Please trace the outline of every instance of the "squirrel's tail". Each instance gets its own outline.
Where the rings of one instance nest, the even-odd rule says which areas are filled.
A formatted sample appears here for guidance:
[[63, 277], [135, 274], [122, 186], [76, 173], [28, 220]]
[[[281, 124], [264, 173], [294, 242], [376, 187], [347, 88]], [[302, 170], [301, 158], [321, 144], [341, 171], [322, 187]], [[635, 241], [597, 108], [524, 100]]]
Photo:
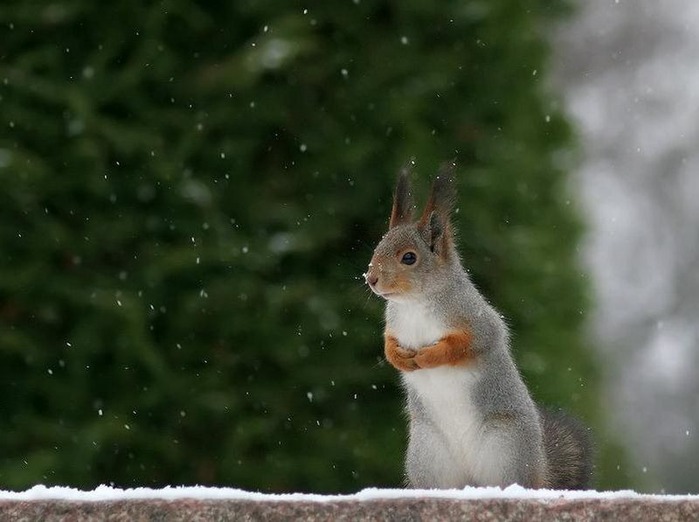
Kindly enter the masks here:
[[548, 470], [548, 487], [554, 489], [563, 489], [567, 490], [580, 489], [590, 489], [592, 480], [593, 456], [593, 448], [588, 428], [577, 419], [560, 410], [555, 411], [540, 408], [540, 415], [543, 431], [543, 438]]

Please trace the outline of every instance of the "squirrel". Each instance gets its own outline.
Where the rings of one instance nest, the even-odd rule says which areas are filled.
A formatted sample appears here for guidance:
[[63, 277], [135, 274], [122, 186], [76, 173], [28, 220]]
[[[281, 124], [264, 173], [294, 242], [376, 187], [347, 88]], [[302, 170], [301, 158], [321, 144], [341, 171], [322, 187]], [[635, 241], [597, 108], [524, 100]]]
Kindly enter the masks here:
[[463, 266], [456, 248], [451, 215], [456, 197], [452, 163], [443, 166], [434, 180], [428, 201], [420, 219], [413, 220], [414, 208], [409, 180], [409, 168], [402, 169], [398, 177], [388, 229], [376, 248], [364, 277], [371, 290], [386, 301], [384, 344], [385, 357], [392, 366], [399, 370], [407, 397], [409, 432], [405, 469], [408, 487], [424, 489], [462, 488], [466, 486], [507, 486], [515, 483], [528, 488], [567, 489], [589, 489], [592, 477], [592, 444], [586, 427], [577, 419], [562, 412], [540, 408], [534, 403], [510, 353], [508, 329], [502, 317], [477, 290]]

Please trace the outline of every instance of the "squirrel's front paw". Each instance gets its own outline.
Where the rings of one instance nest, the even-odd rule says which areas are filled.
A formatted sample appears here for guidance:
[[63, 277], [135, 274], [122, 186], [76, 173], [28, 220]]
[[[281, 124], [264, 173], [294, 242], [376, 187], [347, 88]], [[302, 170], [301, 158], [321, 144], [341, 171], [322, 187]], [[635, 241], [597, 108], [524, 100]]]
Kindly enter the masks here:
[[455, 331], [443, 337], [435, 344], [424, 348], [418, 352], [414, 359], [415, 362], [419, 368], [433, 368], [443, 366], [459, 366], [471, 364], [474, 360], [474, 355], [471, 349], [471, 333], [463, 329], [463, 331]]
[[416, 365], [420, 368], [426, 369], [427, 368], [435, 368], [447, 364], [443, 348], [436, 344], [422, 349], [421, 351], [417, 353], [414, 359]]
[[392, 336], [387, 336], [385, 342], [385, 355], [390, 364], [400, 371], [412, 371], [419, 368], [415, 360], [417, 352], [411, 349], [406, 349], [400, 346], [396, 338]]

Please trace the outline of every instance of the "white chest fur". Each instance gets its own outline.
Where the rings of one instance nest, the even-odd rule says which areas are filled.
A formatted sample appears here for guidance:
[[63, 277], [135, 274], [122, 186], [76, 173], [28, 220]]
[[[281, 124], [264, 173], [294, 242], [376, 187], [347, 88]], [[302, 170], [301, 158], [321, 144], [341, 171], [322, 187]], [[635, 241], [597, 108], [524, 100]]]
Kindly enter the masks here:
[[[478, 377], [477, 370], [461, 367], [441, 367], [403, 373], [404, 382], [417, 393], [428, 414], [449, 439], [451, 435], [458, 439], [466, 437], [480, 426], [480, 418], [472, 402], [472, 390]], [[396, 337], [400, 345], [405, 348], [419, 349], [433, 344], [447, 333], [448, 328], [431, 310], [418, 304], [394, 304], [389, 312], [389, 328]]]
[[[421, 413], [430, 418], [428, 425], [442, 433], [439, 438], [445, 445], [444, 454], [452, 456], [446, 463], [440, 462], [440, 473], [446, 481], [444, 487], [462, 487], [464, 481], [475, 482], [480, 484], [497, 483], [496, 477], [499, 466], [495, 463], [499, 450], [483, 444], [484, 420], [473, 401], [473, 391], [480, 377], [478, 369], [462, 367], [439, 367], [432, 369], [423, 369], [402, 374], [405, 385], [415, 392], [425, 410]], [[418, 349], [434, 344], [448, 332], [448, 326], [430, 310], [420, 305], [392, 303], [387, 319], [389, 328], [402, 347]], [[430, 439], [429, 445], [434, 446], [435, 441]]]
[[441, 367], [432, 369], [425, 369], [403, 374], [404, 383], [416, 392], [425, 410], [425, 414], [430, 417], [433, 424], [445, 437], [456, 453], [460, 453], [464, 449], [472, 447], [481, 429], [483, 420], [473, 401], [472, 394], [473, 388], [479, 376], [477, 371], [463, 368]]
[[421, 404], [420, 412], [411, 412], [411, 433], [410, 444], [415, 446], [414, 453], [430, 456], [422, 464], [427, 467], [422, 472], [434, 478], [430, 487], [459, 488], [469, 485], [502, 485], [505, 462], [509, 452], [507, 439], [486, 429], [485, 420], [473, 401], [473, 391], [480, 376], [478, 371], [464, 368], [441, 367], [432, 369], [423, 369], [402, 374], [405, 385], [417, 395]]
[[428, 307], [415, 303], [390, 303], [387, 320], [389, 329], [396, 337], [400, 345], [405, 348], [419, 349], [437, 342], [446, 332], [446, 326]]

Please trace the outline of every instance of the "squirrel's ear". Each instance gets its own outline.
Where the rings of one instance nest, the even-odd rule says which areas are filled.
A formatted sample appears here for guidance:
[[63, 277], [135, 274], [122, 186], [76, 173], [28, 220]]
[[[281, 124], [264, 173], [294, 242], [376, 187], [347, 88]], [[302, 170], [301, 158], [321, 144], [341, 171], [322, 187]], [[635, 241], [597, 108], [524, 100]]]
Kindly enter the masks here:
[[441, 216], [433, 210], [425, 222], [421, 220], [418, 224], [418, 229], [423, 238], [432, 252], [441, 255], [445, 252], [448, 245], [449, 240], [447, 227], [449, 226], [447, 222], [444, 222]]
[[456, 199], [456, 192], [453, 177], [454, 163], [450, 162], [442, 165], [433, 182], [431, 193], [426, 206], [418, 224], [420, 231], [433, 252], [440, 254], [445, 252], [451, 240], [451, 228], [450, 215]]
[[389, 228], [408, 223], [412, 220], [414, 207], [409, 177], [410, 171], [407, 166], [401, 169], [398, 176], [393, 202], [392, 210], [389, 223]]

